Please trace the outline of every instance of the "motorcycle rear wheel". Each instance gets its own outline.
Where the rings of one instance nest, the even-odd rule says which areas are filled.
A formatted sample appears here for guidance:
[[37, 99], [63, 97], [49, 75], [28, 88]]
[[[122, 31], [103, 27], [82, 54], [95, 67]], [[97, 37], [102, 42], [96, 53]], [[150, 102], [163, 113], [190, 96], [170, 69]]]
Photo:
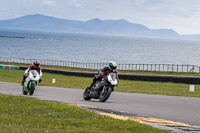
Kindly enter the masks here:
[[113, 90], [111, 86], [105, 86], [101, 93], [100, 94], [99, 100], [100, 102], [104, 102], [110, 97], [112, 90]]
[[92, 98], [88, 95], [90, 94], [90, 89], [91, 88], [87, 87], [84, 92], [83, 96], [84, 100], [86, 100], [88, 101]]

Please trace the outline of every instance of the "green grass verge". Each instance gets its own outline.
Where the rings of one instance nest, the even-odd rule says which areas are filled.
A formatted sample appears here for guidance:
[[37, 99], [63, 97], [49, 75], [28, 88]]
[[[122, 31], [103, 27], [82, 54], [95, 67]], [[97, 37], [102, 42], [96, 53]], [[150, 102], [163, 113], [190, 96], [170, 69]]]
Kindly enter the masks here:
[[[163, 72], [147, 71], [132, 71], [122, 70], [117, 71], [120, 73], [129, 74], [136, 74], [151, 75], [166, 75], [181, 76], [200, 76], [200, 73], [189, 73], [173, 72]], [[58, 66], [42, 65], [41, 66], [42, 68], [55, 69], [59, 70], [74, 71], [89, 72], [97, 72], [97, 70], [88, 69], [78, 68], [68, 67]], [[1, 62], [0, 63], [0, 64], [11, 65], [23, 66], [27, 66], [27, 68], [30, 64], [17, 63]]]
[[[115, 86], [115, 91], [122, 92], [141, 93], [151, 94], [168, 95], [179, 96], [196, 97], [200, 97], [200, 85], [195, 85], [195, 92], [189, 92], [189, 85], [187, 84], [174, 83], [164, 82], [153, 82], [135, 81], [125, 80], [121, 80], [120, 79], [119, 84], [116, 88]], [[43, 86], [62, 87], [67, 88], [71, 88], [84, 89], [92, 82], [92, 78], [81, 77], [71, 76], [59, 75], [57, 74], [43, 73], [43, 82], [39, 85]], [[17, 83], [21, 83], [24, 71], [20, 70], [12, 70], [0, 69], [0, 81], [11, 82]], [[56, 83], [52, 84], [52, 78], [56, 79]]]
[[38, 100], [33, 98], [18, 97], [14, 96], [0, 95], [0, 132], [3, 133], [13, 132], [17, 133], [25, 132], [29, 133], [33, 132], [37, 133], [44, 132], [53, 132], [51, 133], [60, 132], [76, 132], [87, 133], [92, 132], [90, 133], [97, 132], [114, 132], [112, 133], [120, 132], [118, 133], [125, 132], [130, 132], [139, 133], [143, 132], [148, 133], [161, 133], [168, 132], [160, 130], [132, 121], [128, 120], [128, 121], [117, 120], [104, 116], [99, 115], [93, 112], [91, 112], [69, 105], [60, 103], [56, 103]]

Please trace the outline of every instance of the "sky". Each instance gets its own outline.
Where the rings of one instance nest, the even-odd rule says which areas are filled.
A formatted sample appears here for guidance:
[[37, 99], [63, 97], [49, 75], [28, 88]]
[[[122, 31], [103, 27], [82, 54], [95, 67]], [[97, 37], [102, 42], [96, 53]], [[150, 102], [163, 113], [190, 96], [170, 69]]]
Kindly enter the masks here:
[[102, 20], [113, 19], [111, 20], [125, 19], [130, 22], [135, 23], [142, 24], [146, 26], [151, 29], [158, 29], [163, 28], [172, 29], [181, 34], [200, 34], [200, 0], [0, 0], [0, 20], [4, 20], [11, 19], [31, 14], [39, 14], [56, 17], [57, 18], [76, 20], [86, 21], [94, 18], [98, 18]]

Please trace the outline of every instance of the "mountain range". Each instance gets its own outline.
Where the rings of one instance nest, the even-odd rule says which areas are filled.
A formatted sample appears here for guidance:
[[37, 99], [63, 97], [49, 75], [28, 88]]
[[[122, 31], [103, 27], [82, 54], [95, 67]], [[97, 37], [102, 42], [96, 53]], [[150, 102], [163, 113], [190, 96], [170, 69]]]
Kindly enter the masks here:
[[200, 34], [194, 35], [180, 35], [175, 31], [172, 29], [151, 29], [141, 24], [133, 23], [131, 23], [123, 19], [117, 20], [101, 20], [97, 18], [92, 19], [87, 21], [69, 20], [65, 19], [61, 19], [53, 17], [38, 14], [34, 14], [32, 15], [28, 15], [21, 17], [13, 19], [7, 20], [1, 20], [0, 23], [0, 29], [5, 29], [24, 30], [45, 31], [69, 32], [78, 33], [93, 33], [98, 34], [119, 35], [125, 35], [132, 36], [149, 37], [168, 38], [199, 39], [200, 39]]

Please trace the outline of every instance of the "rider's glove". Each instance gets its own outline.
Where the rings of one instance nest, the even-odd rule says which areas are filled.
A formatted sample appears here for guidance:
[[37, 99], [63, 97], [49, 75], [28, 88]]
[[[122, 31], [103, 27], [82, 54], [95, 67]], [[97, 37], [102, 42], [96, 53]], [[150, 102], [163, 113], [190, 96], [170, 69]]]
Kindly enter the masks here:
[[118, 71], [117, 70], [113, 70], [114, 73], [118, 73]]
[[39, 79], [39, 84], [42, 80], [43, 79]]

